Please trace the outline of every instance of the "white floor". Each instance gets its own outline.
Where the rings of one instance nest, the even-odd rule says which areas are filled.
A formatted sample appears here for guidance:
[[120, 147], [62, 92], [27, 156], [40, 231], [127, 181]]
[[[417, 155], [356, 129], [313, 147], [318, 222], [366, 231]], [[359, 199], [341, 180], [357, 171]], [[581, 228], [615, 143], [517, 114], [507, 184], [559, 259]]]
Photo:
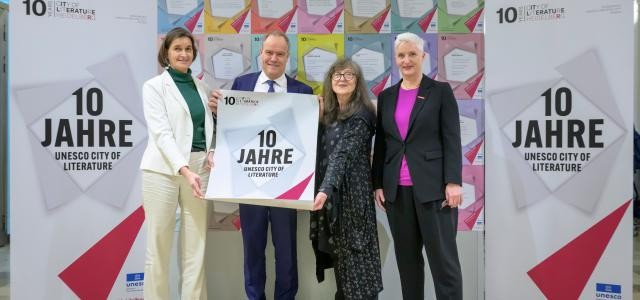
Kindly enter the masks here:
[[10, 299], [9, 294], [10, 294], [9, 285], [9, 251], [10, 249], [9, 244], [5, 246], [0, 248], [0, 300], [6, 300]]
[[[10, 300], [9, 275], [9, 258], [10, 246], [6, 244], [4, 247], [0, 247], [0, 300]], [[634, 269], [633, 280], [634, 284], [633, 288], [634, 290], [634, 294], [633, 299], [640, 299], [640, 236], [636, 236], [634, 239], [634, 264], [633, 271]]]
[[633, 281], [633, 299], [640, 299], [640, 235], [634, 237], [634, 250]]

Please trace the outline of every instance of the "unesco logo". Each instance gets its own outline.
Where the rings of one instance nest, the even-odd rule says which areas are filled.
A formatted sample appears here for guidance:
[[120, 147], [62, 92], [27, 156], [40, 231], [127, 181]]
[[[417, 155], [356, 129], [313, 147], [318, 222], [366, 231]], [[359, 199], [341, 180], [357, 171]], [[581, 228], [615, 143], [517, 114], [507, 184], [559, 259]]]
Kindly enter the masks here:
[[83, 7], [79, 2], [69, 1], [48, 1], [46, 2], [42, 0], [23, 0], [22, 2], [25, 8], [25, 14], [27, 15], [44, 16], [45, 14], [49, 17], [66, 18], [82, 20], [96, 20], [96, 10], [91, 8]]
[[612, 284], [598, 283], [596, 284], [596, 288], [595, 299], [598, 300], [603, 300], [622, 299], [621, 285]]
[[562, 19], [566, 17], [567, 11], [566, 7], [554, 7], [548, 3], [543, 3], [539, 4], [529, 4], [517, 7], [511, 7], [501, 8], [496, 11], [498, 18], [498, 22], [501, 24], [505, 23], [524, 22], [554, 20]]
[[144, 273], [130, 273], [126, 274], [126, 288], [127, 292], [138, 292], [143, 291], [144, 283]]

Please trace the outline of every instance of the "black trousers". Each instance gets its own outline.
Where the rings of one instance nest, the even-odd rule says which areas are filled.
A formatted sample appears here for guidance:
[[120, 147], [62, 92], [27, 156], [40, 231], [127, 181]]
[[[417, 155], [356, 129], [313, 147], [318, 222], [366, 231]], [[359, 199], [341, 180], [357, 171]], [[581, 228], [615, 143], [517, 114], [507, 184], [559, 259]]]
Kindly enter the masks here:
[[386, 199], [385, 206], [390, 227], [394, 242], [396, 258], [400, 276], [403, 299], [408, 300], [424, 299], [424, 262], [422, 251], [424, 246], [434, 283], [437, 300], [462, 300], [462, 277], [456, 242], [458, 212], [457, 208], [441, 207], [442, 201], [433, 201], [425, 203], [417, 203], [414, 198], [412, 187], [399, 186], [396, 199]]

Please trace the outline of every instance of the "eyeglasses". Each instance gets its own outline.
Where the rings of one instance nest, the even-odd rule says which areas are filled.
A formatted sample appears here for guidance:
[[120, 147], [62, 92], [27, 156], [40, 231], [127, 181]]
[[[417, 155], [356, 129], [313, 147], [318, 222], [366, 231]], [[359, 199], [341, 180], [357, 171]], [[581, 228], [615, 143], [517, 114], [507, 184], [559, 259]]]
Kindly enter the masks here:
[[354, 79], [355, 75], [355, 74], [350, 72], [346, 72], [344, 73], [335, 73], [332, 75], [332, 79], [338, 81], [336, 80], [340, 80], [343, 76], [345, 80], [349, 81]]

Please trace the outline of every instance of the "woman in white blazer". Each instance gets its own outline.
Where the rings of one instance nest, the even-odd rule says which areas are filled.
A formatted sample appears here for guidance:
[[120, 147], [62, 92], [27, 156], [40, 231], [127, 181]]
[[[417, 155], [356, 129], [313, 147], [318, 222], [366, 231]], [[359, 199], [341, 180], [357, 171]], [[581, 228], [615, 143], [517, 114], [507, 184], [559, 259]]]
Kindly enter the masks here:
[[207, 299], [204, 266], [205, 242], [207, 227], [207, 201], [202, 198], [208, 181], [208, 175], [212, 162], [212, 152], [215, 139], [215, 132], [212, 114], [207, 105], [209, 90], [202, 81], [191, 76], [190, 66], [197, 54], [196, 45], [190, 32], [182, 28], [174, 28], [166, 36], [158, 52], [158, 62], [166, 69], [163, 73], [145, 82], [143, 89], [143, 100], [144, 114], [148, 129], [148, 144], [142, 159], [141, 166], [143, 173], [143, 200], [147, 229], [147, 240], [144, 294], [144, 299], [169, 299], [168, 277], [170, 256], [176, 219], [175, 215], [178, 205], [181, 209], [180, 245], [182, 277], [181, 284], [181, 299]]

